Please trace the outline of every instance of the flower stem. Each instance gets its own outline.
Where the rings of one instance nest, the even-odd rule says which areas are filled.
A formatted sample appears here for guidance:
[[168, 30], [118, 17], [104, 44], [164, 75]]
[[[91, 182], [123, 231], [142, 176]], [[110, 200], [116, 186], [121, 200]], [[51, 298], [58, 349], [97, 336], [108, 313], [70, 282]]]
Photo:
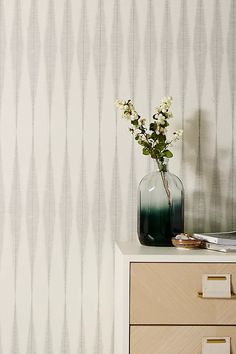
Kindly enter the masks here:
[[165, 172], [161, 171], [160, 172], [163, 183], [164, 189], [165, 189], [168, 200], [168, 203], [170, 207], [172, 204], [171, 194], [169, 189], [168, 186], [168, 181], [167, 181], [165, 176]]
[[168, 185], [168, 181], [167, 181], [165, 173], [167, 172], [167, 162], [161, 161], [157, 159], [156, 161], [160, 172], [163, 184], [168, 200], [168, 203], [170, 207], [172, 204], [171, 194]]

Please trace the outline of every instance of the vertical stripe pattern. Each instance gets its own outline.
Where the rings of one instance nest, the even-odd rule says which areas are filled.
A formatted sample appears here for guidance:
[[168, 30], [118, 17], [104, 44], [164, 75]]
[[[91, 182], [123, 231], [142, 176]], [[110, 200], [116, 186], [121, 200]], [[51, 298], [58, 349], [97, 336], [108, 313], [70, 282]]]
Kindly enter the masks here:
[[165, 7], [164, 11], [162, 27], [161, 44], [162, 69], [163, 75], [163, 79], [164, 95], [170, 95], [169, 90], [170, 92], [170, 83], [172, 71], [171, 72], [172, 66], [172, 54], [173, 50], [172, 39], [172, 23], [171, 18], [170, 5], [169, 0], [165, 0]]
[[138, 112], [148, 120], [164, 95], [173, 95], [173, 118], [170, 122], [170, 130], [184, 128], [184, 139], [172, 148], [174, 155], [169, 169], [183, 180], [185, 191], [185, 219], [186, 231], [204, 231], [231, 230], [235, 228], [236, 193], [235, 182], [236, 168], [235, 155], [235, 77], [236, 69], [235, 52], [236, 6], [233, 0], [202, 1], [139, 0], [43, 0], [0, 0], [0, 288], [0, 353], [7, 354], [40, 353], [114, 354], [114, 245], [116, 240], [137, 240], [136, 219], [138, 183], [153, 165], [149, 157], [142, 155], [140, 146], [134, 141], [114, 104], [115, 99], [133, 99]]
[[203, 5], [204, 3], [200, 0], [197, 4], [195, 21], [194, 38], [194, 43], [193, 47], [194, 51], [194, 60], [195, 74], [197, 93], [197, 111], [196, 115], [197, 123], [197, 156], [195, 174], [195, 179], [194, 192], [195, 202], [192, 207], [192, 225], [193, 229], [200, 231], [204, 230], [206, 225], [205, 220], [206, 211], [205, 200], [205, 191], [203, 183], [203, 172], [202, 161], [203, 159], [201, 143], [202, 125], [202, 99], [203, 91], [205, 80], [205, 70], [206, 62], [207, 44], [205, 22], [205, 10]]
[[63, 25], [61, 41], [61, 49], [62, 69], [63, 79], [65, 115], [65, 122], [64, 126], [65, 132], [65, 140], [62, 182], [62, 188], [60, 204], [60, 218], [62, 242], [62, 246], [64, 269], [64, 315], [62, 331], [61, 348], [61, 354], [70, 353], [70, 349], [68, 333], [68, 305], [67, 301], [68, 293], [68, 264], [69, 250], [71, 235], [72, 212], [71, 193], [71, 183], [70, 170], [68, 146], [68, 132], [69, 110], [69, 96], [71, 80], [74, 43], [72, 25], [71, 5], [70, 0], [65, 0], [63, 18]]
[[[139, 27], [136, 4], [136, 0], [132, 0], [131, 3], [129, 21], [129, 35], [127, 52], [128, 54], [128, 67], [129, 87], [130, 99], [135, 100], [136, 92], [136, 84], [138, 76], [139, 59], [140, 59], [139, 53], [140, 51]], [[133, 239], [136, 231], [136, 193], [137, 187], [136, 172], [135, 153], [134, 146], [134, 142], [132, 139], [130, 151], [129, 172], [128, 195], [127, 208], [127, 222], [126, 226], [127, 230], [127, 239]]]
[[[121, 209], [120, 209], [122, 201], [121, 190], [121, 186], [119, 164], [118, 141], [118, 113], [114, 106], [114, 124], [115, 128], [114, 137], [115, 142], [114, 147], [114, 154], [112, 168], [112, 176], [110, 198], [110, 231], [109, 229], [113, 253], [113, 259], [114, 257], [114, 242], [121, 239], [121, 232], [120, 228], [121, 220]], [[120, 5], [120, 1], [115, 0], [113, 8], [113, 18], [111, 36], [112, 77], [112, 81], [113, 87], [114, 97], [113, 101], [115, 102], [116, 98], [119, 97], [120, 87], [120, 79], [122, 71], [123, 43], [124, 43], [122, 29], [122, 22]], [[114, 353], [114, 319], [111, 325], [112, 330], [111, 335], [112, 335], [110, 347], [110, 354]], [[113, 260], [112, 269], [112, 285], [114, 288], [114, 280], [115, 276], [114, 271], [114, 262]], [[114, 301], [114, 296], [113, 294], [112, 303], [112, 310], [114, 311], [115, 304]]]
[[85, 333], [84, 314], [84, 266], [84, 255], [86, 242], [88, 234], [89, 212], [89, 206], [87, 184], [86, 177], [87, 179], [87, 171], [85, 153], [85, 117], [86, 93], [88, 73], [90, 54], [90, 39], [88, 31], [88, 24], [86, 0], [83, 0], [81, 6], [80, 21], [78, 37], [77, 49], [79, 70], [80, 76], [79, 75], [81, 92], [81, 104], [80, 115], [78, 115], [78, 120], [81, 120], [82, 142], [81, 140], [80, 166], [79, 183], [77, 201], [77, 224], [80, 252], [80, 286], [81, 290], [80, 317], [80, 326], [78, 346], [78, 353], [85, 354], [85, 342], [84, 337]]
[[94, 61], [96, 85], [97, 89], [96, 94], [97, 108], [96, 112], [98, 132], [97, 152], [94, 188], [93, 203], [92, 211], [93, 217], [93, 225], [94, 239], [96, 247], [97, 259], [97, 289], [98, 293], [97, 304], [97, 322], [94, 346], [94, 353], [99, 352], [103, 352], [102, 334], [101, 330], [102, 324], [100, 300], [101, 302], [100, 289], [101, 272], [102, 250], [105, 230], [106, 218], [105, 185], [104, 180], [104, 173], [102, 157], [102, 117], [103, 111], [104, 89], [104, 81], [106, 72], [107, 52], [107, 45], [105, 21], [104, 5], [103, 0], [98, 0], [95, 30], [94, 45]]
[[[147, 3], [147, 7], [146, 24], [144, 44], [145, 52], [145, 61], [146, 77], [147, 99], [148, 112], [149, 122], [153, 112], [153, 104], [152, 100], [154, 91], [155, 69], [156, 59], [156, 41], [155, 22], [153, 2], [152, 0], [148, 0]], [[150, 159], [148, 159], [147, 164], [147, 172], [150, 171]]]
[[55, 81], [56, 49], [57, 51], [56, 40], [55, 17], [54, 1], [50, 0], [48, 4], [47, 24], [45, 33], [44, 44], [44, 53], [47, 84], [48, 112], [48, 149], [47, 168], [44, 201], [44, 219], [45, 241], [46, 259], [47, 267], [48, 303], [47, 326], [45, 336], [45, 353], [49, 354], [53, 353], [51, 328], [50, 293], [51, 264], [55, 222], [55, 203], [54, 178], [52, 156], [51, 126], [52, 110], [52, 98]]
[[17, 135], [18, 120], [19, 89], [22, 65], [22, 52], [23, 48], [22, 41], [22, 36], [21, 13], [20, 2], [17, 0], [15, 2], [14, 15], [14, 19], [11, 40], [11, 46], [12, 68], [14, 74], [13, 79], [15, 102], [15, 152], [13, 168], [13, 174], [10, 207], [11, 224], [12, 232], [14, 279], [14, 318], [12, 334], [12, 348], [11, 346], [12, 353], [17, 354], [19, 353], [18, 346], [18, 331], [17, 308], [16, 299], [17, 301], [17, 280], [18, 258], [19, 247], [21, 231], [22, 213], [22, 207], [20, 187], [20, 178], [18, 154], [18, 133]]
[[229, 185], [227, 209], [229, 211], [227, 214], [227, 223], [228, 227], [234, 229], [235, 227], [235, 216], [234, 218], [236, 207], [236, 191], [234, 183], [236, 175], [235, 154], [235, 138], [234, 140], [235, 132], [235, 107], [236, 77], [236, 6], [234, 1], [231, 1], [230, 9], [229, 28], [228, 30], [227, 47], [228, 71], [229, 75], [230, 98], [231, 112], [231, 129], [232, 133], [231, 146], [231, 163], [229, 178]]
[[[182, 129], [185, 130], [185, 105], [187, 89], [187, 83], [189, 64], [190, 45], [189, 36], [189, 30], [187, 14], [187, 4], [186, 0], [182, 0], [181, 3], [180, 13], [179, 26], [178, 37], [177, 48], [178, 62], [179, 74], [179, 78], [180, 82], [179, 87], [181, 95], [180, 100], [181, 98], [181, 115]], [[182, 182], [184, 182], [185, 162], [184, 138], [184, 137], [183, 135], [182, 144], [182, 173], [181, 178], [182, 176]]]
[[[3, 91], [5, 75], [5, 68], [6, 48], [6, 40], [5, 17], [5, 13], [4, 4], [2, 0], [0, 3], [0, 119], [1, 121], [2, 111]], [[0, 142], [0, 201], [0, 237], [0, 259], [1, 261], [2, 251], [2, 246], [4, 229], [5, 217], [4, 218], [5, 210], [5, 206], [4, 187], [2, 173], [2, 155], [1, 140]], [[3, 123], [0, 123], [0, 128], [2, 124]]]
[[29, 330], [27, 352], [29, 354], [34, 354], [37, 352], [36, 345], [34, 322], [34, 285], [35, 257], [38, 233], [39, 211], [39, 205], [37, 185], [37, 177], [35, 155], [35, 113], [36, 93], [38, 84], [39, 72], [40, 39], [38, 19], [37, 4], [36, 0], [32, 0], [31, 3], [28, 31], [28, 41], [27, 45], [28, 53], [28, 68], [30, 81], [31, 105], [32, 114], [31, 119], [32, 138], [31, 147], [31, 154], [29, 168], [29, 173], [27, 193], [27, 227], [28, 239], [29, 255], [31, 271], [31, 293], [30, 316]]
[[211, 56], [212, 72], [213, 92], [215, 104], [215, 156], [213, 162], [213, 178], [212, 193], [211, 202], [212, 208], [211, 221], [212, 219], [211, 226], [214, 230], [221, 230], [222, 224], [221, 216], [222, 214], [222, 204], [220, 174], [219, 158], [218, 149], [218, 133], [219, 101], [219, 93], [221, 81], [222, 61], [222, 54], [223, 50], [222, 41], [222, 31], [221, 24], [220, 5], [218, 0], [214, 1], [214, 17], [212, 30], [211, 43]]

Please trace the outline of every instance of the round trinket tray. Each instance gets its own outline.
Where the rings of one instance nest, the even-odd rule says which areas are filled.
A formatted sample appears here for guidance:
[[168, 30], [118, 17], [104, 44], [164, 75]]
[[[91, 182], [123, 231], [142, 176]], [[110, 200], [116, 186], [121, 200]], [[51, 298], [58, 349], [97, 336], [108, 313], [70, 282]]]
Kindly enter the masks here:
[[196, 248], [200, 248], [202, 244], [202, 241], [200, 240], [194, 239], [191, 235], [186, 233], [182, 233], [182, 234], [177, 235], [171, 239], [172, 243], [176, 248], [191, 249]]

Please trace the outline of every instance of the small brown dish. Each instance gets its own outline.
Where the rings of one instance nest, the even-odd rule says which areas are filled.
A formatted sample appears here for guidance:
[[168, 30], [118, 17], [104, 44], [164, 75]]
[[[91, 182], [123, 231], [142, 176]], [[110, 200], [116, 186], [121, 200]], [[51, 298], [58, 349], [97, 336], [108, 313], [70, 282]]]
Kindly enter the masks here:
[[200, 248], [202, 244], [202, 241], [200, 240], [190, 238], [188, 239], [177, 239], [173, 237], [171, 240], [173, 245], [177, 248], [190, 249], [196, 248]]

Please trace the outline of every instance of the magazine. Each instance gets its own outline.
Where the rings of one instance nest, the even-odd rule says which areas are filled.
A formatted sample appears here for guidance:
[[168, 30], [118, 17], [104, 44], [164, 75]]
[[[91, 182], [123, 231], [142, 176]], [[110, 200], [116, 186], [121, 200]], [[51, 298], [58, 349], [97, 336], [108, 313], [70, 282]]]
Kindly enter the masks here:
[[208, 233], [193, 233], [193, 237], [197, 239], [205, 241], [216, 244], [225, 245], [229, 245], [236, 246], [236, 231], [231, 231], [229, 232]]
[[205, 242], [204, 246], [206, 247], [204, 248], [215, 251], [223, 252], [227, 253], [228, 252], [236, 252], [236, 246], [232, 245], [225, 245], [217, 244], [206, 242]]

